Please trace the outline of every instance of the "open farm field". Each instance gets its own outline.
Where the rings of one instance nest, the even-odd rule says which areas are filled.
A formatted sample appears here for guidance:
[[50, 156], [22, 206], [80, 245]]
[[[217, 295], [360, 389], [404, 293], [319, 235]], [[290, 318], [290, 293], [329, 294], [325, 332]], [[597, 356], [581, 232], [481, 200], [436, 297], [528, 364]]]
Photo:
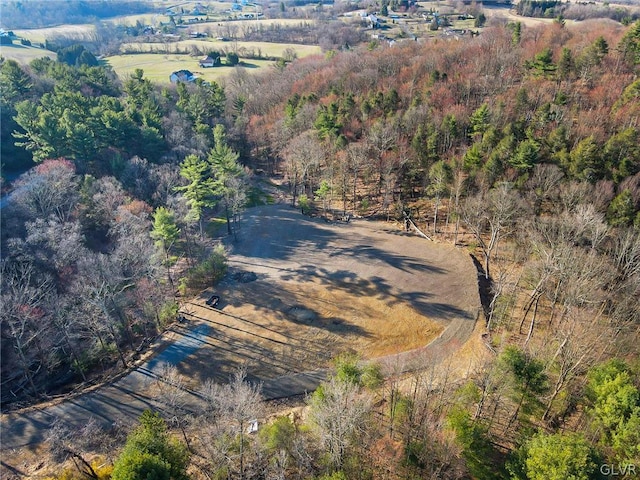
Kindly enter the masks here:
[[215, 81], [233, 72], [235, 68], [244, 68], [251, 72], [256, 72], [274, 63], [266, 60], [252, 60], [242, 63], [236, 67], [225, 66], [213, 68], [201, 69], [198, 64], [198, 59], [189, 55], [164, 54], [132, 54], [130, 55], [121, 55], [105, 58], [106, 63], [110, 65], [118, 75], [122, 78], [139, 68], [143, 70], [146, 78], [149, 78], [152, 82], [169, 83], [169, 77], [172, 72], [183, 69], [189, 70], [201, 78], [208, 81]]
[[311, 19], [289, 18], [262, 18], [259, 20], [229, 20], [221, 22], [213, 21], [200, 23], [191, 26], [191, 28], [204, 31], [207, 29], [226, 28], [228, 26], [238, 27], [241, 28], [246, 25], [268, 27], [275, 25], [286, 27], [294, 26], [298, 26], [301, 24], [315, 24], [317, 20]]
[[111, 19], [105, 20], [109, 23], [132, 26], [139, 22], [144, 25], [148, 25], [157, 26], [161, 23], [169, 22], [169, 16], [159, 13], [148, 13], [148, 14], [126, 15], [128, 16], [116, 17]]
[[[524, 26], [533, 27], [545, 24], [553, 23], [554, 19], [525, 17], [515, 14], [510, 8], [506, 7], [490, 5], [492, 6], [484, 6], [483, 10], [487, 18], [489, 19], [493, 17], [502, 17], [512, 22], [521, 22]], [[568, 24], [575, 23], [572, 21], [565, 21]]]
[[167, 8], [171, 8], [174, 12], [182, 9], [186, 12], [192, 11], [196, 6], [201, 7], [199, 6], [207, 7], [211, 9], [219, 10], [223, 10], [231, 8], [233, 1], [209, 1], [203, 0], [205, 1], [197, 1], [183, 2], [175, 5], [171, 4], [167, 5], [161, 2], [161, 5]]
[[89, 39], [95, 33], [95, 27], [90, 24], [83, 24], [79, 25], [62, 25], [54, 27], [35, 29], [15, 29], [14, 32], [17, 36], [27, 39], [35, 43], [43, 43], [48, 39], [52, 39], [58, 37], [63, 37], [75, 39], [80, 41]]
[[159, 53], [185, 53], [197, 49], [203, 52], [210, 50], [226, 50], [237, 51], [241, 57], [243, 49], [271, 57], [281, 57], [284, 51], [288, 49], [294, 50], [299, 58], [321, 53], [321, 47], [313, 45], [303, 45], [287, 43], [254, 42], [234, 41], [221, 41], [210, 39], [208, 40], [186, 40], [166, 44], [162, 43], [131, 43], [123, 44], [122, 49], [123, 52]]
[[14, 60], [22, 64], [27, 64], [37, 58], [45, 57], [56, 58], [56, 53], [45, 49], [20, 45], [4, 45], [0, 47], [0, 56], [5, 58]]

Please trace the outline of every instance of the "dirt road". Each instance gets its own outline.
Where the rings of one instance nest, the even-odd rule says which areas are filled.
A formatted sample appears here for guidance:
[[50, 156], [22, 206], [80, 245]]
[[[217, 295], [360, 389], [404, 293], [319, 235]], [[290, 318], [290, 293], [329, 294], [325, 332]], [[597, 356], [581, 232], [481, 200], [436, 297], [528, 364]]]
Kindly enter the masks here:
[[348, 223], [331, 223], [305, 217], [285, 204], [253, 208], [245, 215], [238, 239], [230, 242], [230, 275], [215, 291], [221, 295], [220, 311], [206, 307], [204, 295], [190, 303], [188, 321], [175, 327], [170, 345], [130, 373], [98, 389], [46, 408], [35, 408], [2, 416], [2, 450], [36, 445], [54, 419], [58, 418], [72, 426], [81, 426], [92, 416], [106, 424], [134, 421], [144, 409], [157, 407], [153, 387], [164, 362], [175, 364], [193, 391], [206, 378], [224, 379], [239, 364], [248, 365], [251, 380], [262, 381], [264, 396], [269, 399], [299, 394], [313, 390], [326, 376], [330, 358], [341, 351], [354, 351], [366, 358], [380, 358], [385, 363], [402, 363], [404, 370], [435, 361], [458, 348], [470, 338], [480, 306], [475, 269], [468, 254], [448, 246], [435, 244], [382, 223], [355, 219]]

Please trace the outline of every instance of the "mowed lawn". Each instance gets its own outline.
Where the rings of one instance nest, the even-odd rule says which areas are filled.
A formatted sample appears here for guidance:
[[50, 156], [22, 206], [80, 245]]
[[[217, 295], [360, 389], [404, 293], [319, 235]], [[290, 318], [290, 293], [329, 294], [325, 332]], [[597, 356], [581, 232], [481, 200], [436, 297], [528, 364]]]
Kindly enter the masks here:
[[4, 45], [0, 47], [0, 56], [5, 58], [14, 60], [21, 64], [29, 64], [33, 59], [44, 57], [56, 58], [57, 57], [56, 53], [45, 49], [20, 45]]
[[140, 54], [120, 55], [106, 58], [105, 62], [112, 67], [122, 80], [136, 69], [143, 69], [145, 78], [158, 83], [170, 83], [169, 77], [172, 72], [183, 69], [188, 70], [207, 81], [215, 81], [234, 72], [236, 68], [243, 68], [250, 72], [256, 72], [263, 68], [273, 65], [273, 62], [264, 60], [250, 60], [236, 67], [226, 66], [211, 68], [200, 68], [197, 58], [188, 55]]
[[298, 58], [319, 54], [321, 53], [321, 47], [314, 45], [305, 45], [286, 43], [256, 42], [236, 41], [222, 41], [211, 39], [206, 40], [184, 40], [165, 44], [161, 43], [129, 43], [125, 44], [121, 47], [122, 51], [151, 52], [158, 52], [167, 51], [170, 53], [190, 52], [193, 46], [204, 52], [211, 50], [237, 51], [241, 53], [243, 50], [252, 50], [256, 52], [260, 51], [262, 55], [272, 57], [282, 57], [285, 50], [290, 49], [296, 52]]
[[33, 29], [13, 29], [14, 33], [18, 36], [29, 40], [34, 43], [44, 43], [46, 39], [51, 40], [62, 37], [69, 38], [81, 41], [84, 40], [89, 39], [95, 34], [95, 26], [90, 24], [82, 24], [78, 25], [61, 25], [56, 27]]

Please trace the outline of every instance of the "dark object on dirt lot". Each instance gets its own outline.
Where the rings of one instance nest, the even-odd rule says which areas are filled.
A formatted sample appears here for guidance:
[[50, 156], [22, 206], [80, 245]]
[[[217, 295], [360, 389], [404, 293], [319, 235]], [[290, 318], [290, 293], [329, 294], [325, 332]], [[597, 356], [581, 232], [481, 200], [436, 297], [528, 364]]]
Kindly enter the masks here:
[[212, 295], [207, 299], [206, 304], [214, 308], [216, 308], [219, 302], [219, 296], [215, 295]]
[[293, 306], [288, 310], [288, 314], [296, 321], [305, 324], [312, 324], [317, 318], [317, 313], [312, 310], [305, 308], [302, 306]]

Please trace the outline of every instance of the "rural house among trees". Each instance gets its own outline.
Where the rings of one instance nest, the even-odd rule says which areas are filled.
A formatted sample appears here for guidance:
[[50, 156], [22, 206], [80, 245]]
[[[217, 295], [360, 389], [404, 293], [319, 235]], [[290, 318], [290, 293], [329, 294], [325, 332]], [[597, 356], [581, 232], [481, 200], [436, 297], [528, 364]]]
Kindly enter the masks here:
[[181, 82], [183, 83], [187, 83], [195, 81], [196, 76], [188, 70], [180, 70], [175, 72], [171, 73], [170, 78], [171, 83], [177, 83]]

